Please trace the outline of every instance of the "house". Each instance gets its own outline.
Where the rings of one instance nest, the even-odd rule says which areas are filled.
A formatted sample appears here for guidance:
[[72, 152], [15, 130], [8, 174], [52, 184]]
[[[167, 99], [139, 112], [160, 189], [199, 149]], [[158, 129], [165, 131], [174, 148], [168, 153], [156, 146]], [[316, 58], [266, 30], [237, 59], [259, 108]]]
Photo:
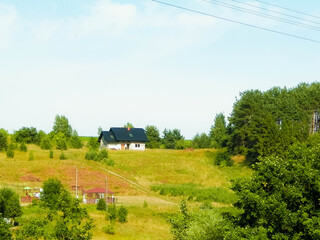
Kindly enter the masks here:
[[148, 140], [144, 129], [142, 128], [121, 128], [113, 127], [108, 131], [102, 131], [100, 135], [98, 140], [100, 143], [100, 148], [104, 148], [116, 150], [145, 150], [145, 144]]
[[107, 195], [109, 194], [113, 195], [111, 197], [105, 196], [106, 192], [106, 189], [97, 187], [97, 188], [90, 189], [82, 192], [83, 198], [83, 203], [90, 204], [94, 204], [98, 203], [99, 199], [105, 199], [107, 203], [115, 203], [114, 192], [107, 190]]

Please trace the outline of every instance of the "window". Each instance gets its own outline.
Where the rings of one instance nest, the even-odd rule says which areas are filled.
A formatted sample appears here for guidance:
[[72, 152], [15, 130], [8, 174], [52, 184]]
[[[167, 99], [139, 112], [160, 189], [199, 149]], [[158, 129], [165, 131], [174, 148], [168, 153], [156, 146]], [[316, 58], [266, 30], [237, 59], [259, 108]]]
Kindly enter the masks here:
[[132, 139], [133, 136], [132, 133], [129, 133], [129, 135]]
[[140, 148], [140, 144], [135, 144], [135, 146], [136, 148]]

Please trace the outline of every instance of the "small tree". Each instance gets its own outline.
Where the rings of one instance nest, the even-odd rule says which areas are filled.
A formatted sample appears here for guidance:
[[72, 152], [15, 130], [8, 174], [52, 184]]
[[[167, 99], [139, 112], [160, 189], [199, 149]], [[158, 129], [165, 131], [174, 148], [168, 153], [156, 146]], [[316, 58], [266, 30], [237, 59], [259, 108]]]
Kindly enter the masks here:
[[70, 125], [68, 120], [65, 116], [61, 115], [56, 115], [54, 124], [53, 129], [54, 134], [57, 135], [59, 133], [65, 134], [63, 135], [67, 137], [65, 138], [70, 138], [72, 134], [72, 129], [71, 125]]
[[2, 215], [2, 217], [15, 219], [17, 217], [21, 216], [22, 214], [19, 197], [12, 189], [8, 188], [4, 188], [0, 189], [0, 212]]
[[57, 210], [59, 206], [59, 204], [58, 199], [62, 190], [64, 189], [60, 180], [52, 178], [51, 178], [43, 182], [43, 191], [41, 196], [41, 200], [45, 206], [46, 206], [53, 210]]
[[118, 211], [118, 218], [119, 222], [123, 223], [128, 221], [127, 220], [128, 211], [125, 207], [121, 206]]
[[106, 207], [107, 207], [105, 199], [102, 198], [98, 200], [97, 206], [97, 210], [104, 211], [106, 211]]
[[94, 137], [90, 137], [89, 142], [88, 140], [87, 147], [91, 150], [97, 150], [99, 148], [99, 144], [98, 139]]
[[0, 215], [0, 238], [3, 240], [11, 240], [12, 235], [11, 233], [9, 223], [8, 225]]
[[34, 159], [34, 155], [33, 151], [30, 151], [29, 154], [29, 161], [35, 160]]
[[152, 148], [159, 148], [161, 144], [161, 140], [159, 132], [159, 130], [154, 126], [149, 125], [145, 127], [146, 135], [148, 139], [148, 143], [147, 141], [146, 146], [148, 148], [154, 149]]
[[49, 153], [49, 158], [53, 158], [54, 154], [53, 150], [50, 150]]
[[115, 221], [117, 218], [117, 209], [115, 204], [111, 204], [108, 206], [106, 218], [111, 221]]
[[60, 160], [66, 160], [67, 158], [64, 153], [63, 151], [62, 151], [59, 157]]
[[223, 113], [218, 113], [220, 114], [217, 114], [214, 120], [214, 124], [211, 128], [210, 137], [212, 142], [212, 146], [216, 148], [222, 148], [226, 146], [226, 144], [228, 137], [226, 124], [225, 117]]
[[10, 145], [7, 150], [6, 153], [7, 157], [12, 158], [14, 157], [14, 149], [12, 145]]
[[23, 152], [27, 152], [27, 145], [23, 142], [22, 142], [19, 147], [19, 150]]
[[187, 239], [188, 234], [187, 233], [190, 226], [191, 218], [190, 213], [189, 215], [186, 199], [183, 199], [180, 204], [180, 213], [178, 214], [174, 217], [170, 219], [171, 227], [171, 232], [174, 236], [174, 239], [180, 240], [185, 239]]
[[8, 134], [6, 130], [2, 129], [0, 129], [0, 152], [2, 151], [6, 151], [8, 146]]

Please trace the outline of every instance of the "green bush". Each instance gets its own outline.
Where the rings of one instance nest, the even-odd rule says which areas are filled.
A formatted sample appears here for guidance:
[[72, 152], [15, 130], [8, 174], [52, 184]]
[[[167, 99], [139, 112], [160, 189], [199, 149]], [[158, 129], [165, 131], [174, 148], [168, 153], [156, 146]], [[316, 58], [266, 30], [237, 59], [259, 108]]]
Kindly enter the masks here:
[[221, 166], [233, 166], [234, 162], [231, 158], [231, 157], [228, 151], [226, 150], [222, 150], [224, 151], [220, 151], [215, 154], [214, 161], [214, 165]]
[[107, 165], [110, 166], [114, 166], [115, 165], [115, 161], [112, 159], [107, 159], [106, 162]]
[[107, 159], [108, 157], [108, 151], [105, 149], [103, 149], [99, 152], [101, 153], [99, 154], [101, 159]]
[[114, 235], [115, 233], [115, 227], [114, 223], [110, 223], [110, 224], [104, 227], [103, 230], [106, 234]]
[[85, 159], [88, 160], [93, 160], [97, 159], [97, 157], [98, 153], [96, 151], [92, 150], [91, 150], [85, 154]]
[[98, 200], [97, 206], [97, 210], [104, 211], [106, 211], [106, 207], [107, 207], [105, 199], [102, 198]]
[[50, 139], [46, 136], [45, 136], [41, 139], [40, 144], [41, 149], [46, 150], [47, 150], [51, 149], [52, 145]]
[[34, 160], [34, 156], [33, 151], [31, 151], [29, 152], [29, 156], [28, 160], [30, 161]]
[[123, 223], [127, 222], [127, 219], [128, 211], [125, 207], [121, 206], [118, 211], [118, 218], [119, 222]]
[[59, 157], [60, 160], [66, 160], [67, 158], [64, 153], [63, 151], [62, 151]]
[[49, 153], [49, 158], [53, 158], [54, 154], [54, 153], [51, 149]]
[[23, 152], [27, 152], [27, 145], [23, 142], [22, 142], [19, 147], [19, 150]]
[[14, 152], [13, 148], [9, 147], [6, 152], [7, 157], [12, 158], [14, 157]]
[[143, 207], [143, 208], [147, 208], [148, 206], [148, 204], [146, 200], [144, 200]]
[[2, 151], [6, 151], [8, 146], [8, 134], [6, 130], [2, 129], [0, 129], [0, 152]]
[[10, 229], [10, 225], [6, 223], [4, 219], [1, 216], [0, 218], [0, 236], [2, 240], [11, 240], [12, 235]]
[[106, 219], [111, 221], [115, 221], [117, 218], [117, 209], [115, 204], [110, 204], [109, 206], [108, 204]]

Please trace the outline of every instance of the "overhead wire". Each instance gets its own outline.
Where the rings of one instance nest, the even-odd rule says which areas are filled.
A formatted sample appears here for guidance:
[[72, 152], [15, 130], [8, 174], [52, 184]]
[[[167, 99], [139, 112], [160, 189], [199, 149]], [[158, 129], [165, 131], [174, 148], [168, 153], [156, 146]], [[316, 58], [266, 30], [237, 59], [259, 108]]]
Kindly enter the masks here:
[[320, 41], [318, 40], [313, 39], [300, 36], [284, 32], [275, 30], [269, 28], [257, 26], [258, 25], [249, 24], [244, 22], [233, 20], [228, 18], [222, 17], [212, 14], [193, 9], [177, 5], [162, 1], [158, 0], [152, 0], [150, 1], [156, 2], [160, 4], [168, 6], [187, 11], [203, 15], [230, 22], [246, 26], [262, 30], [287, 36], [295, 38], [312, 42], [320, 44]]
[[320, 28], [314, 26], [299, 22], [284, 18], [274, 16], [264, 13], [259, 12], [245, 8], [230, 4], [221, 2], [216, 0], [201, 0], [201, 1], [220, 6], [235, 10], [247, 13], [258, 16], [282, 22], [293, 25], [301, 27], [310, 29], [316, 31], [320, 31]]
[[259, 0], [254, 0], [257, 2], [258, 2], [268, 5], [276, 7], [282, 9], [293, 12], [308, 16], [315, 18], [316, 18], [320, 19], [320, 16], [318, 16], [306, 13], [292, 9], [284, 7], [274, 4]]
[[[232, 0], [230, 1], [236, 2], [240, 4], [255, 8], [259, 9], [260, 10], [264, 10], [270, 12], [279, 14], [285, 16], [301, 20], [307, 22], [318, 24], [320, 24], [320, 22], [315, 21], [307, 19], [293, 15], [284, 13], [280, 11], [277, 11], [272, 9], [259, 6], [245, 2], [244, 2], [237, 0]], [[305, 15], [307, 15], [306, 13]]]

